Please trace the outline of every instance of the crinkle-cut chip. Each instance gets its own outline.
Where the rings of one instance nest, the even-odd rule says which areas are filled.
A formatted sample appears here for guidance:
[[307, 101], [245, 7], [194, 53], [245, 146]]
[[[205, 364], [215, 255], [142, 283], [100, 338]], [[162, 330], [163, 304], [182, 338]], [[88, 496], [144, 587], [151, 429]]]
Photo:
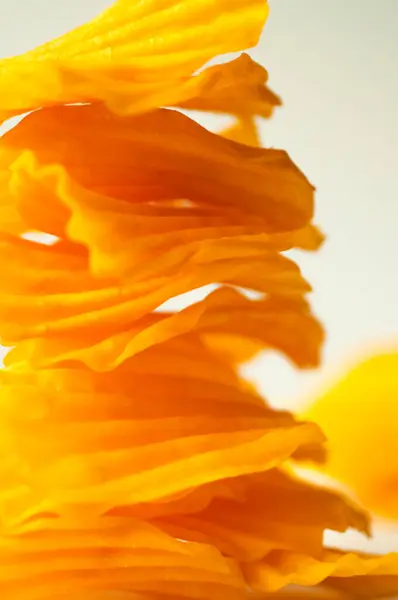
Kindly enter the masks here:
[[[291, 425], [291, 419], [282, 417], [269, 419], [260, 417], [242, 418], [232, 418], [225, 416], [210, 420], [208, 415], [151, 419], [108, 420], [103, 422], [53, 423], [44, 420], [36, 422], [33, 430], [31, 421], [14, 419], [10, 424], [2, 422], [3, 438], [0, 443], [1, 456], [5, 455], [8, 448], [16, 448], [15, 455], [26, 456], [33, 462], [37, 460], [40, 464], [70, 455], [80, 454], [84, 457], [97, 452], [116, 452], [194, 437], [206, 435], [262, 430]], [[41, 441], [38, 448], [37, 443], [38, 436]]]
[[[323, 236], [316, 228], [310, 225], [298, 230], [275, 234], [266, 234], [263, 220], [234, 209], [217, 210], [204, 207], [145, 205], [132, 204], [90, 192], [74, 183], [61, 167], [39, 167], [31, 154], [22, 156], [16, 169], [18, 183], [13, 182], [16, 196], [28, 230], [34, 229], [62, 237], [67, 235], [78, 243], [86, 245], [89, 251], [89, 265], [84, 249], [76, 245], [63, 243], [61, 247], [80, 258], [83, 267], [90, 268], [98, 276], [107, 275], [111, 281], [118, 275], [137, 281], [174, 274], [177, 269], [198, 268], [198, 264], [214, 261], [216, 253], [220, 258], [241, 258], [263, 252], [270, 257], [274, 256], [281, 266], [291, 264], [275, 253], [297, 247], [307, 250], [316, 250], [323, 241]], [[55, 244], [52, 251], [2, 234], [0, 251], [17, 260], [22, 270], [27, 268], [24, 260], [25, 252], [46, 254], [48, 263], [52, 252], [57, 263], [53, 266], [59, 269], [63, 266], [57, 251], [60, 245]], [[60, 212], [51, 209], [51, 199], [47, 204], [49, 210], [41, 211], [35, 199], [40, 200], [41, 194], [34, 188], [39, 183], [46, 199], [52, 187]], [[27, 184], [25, 167], [30, 171]]]
[[[220, 238], [240, 242], [254, 240], [260, 241], [271, 250], [283, 251], [295, 247], [307, 250], [317, 250], [323, 241], [323, 235], [312, 225], [282, 233], [267, 234], [267, 222], [262, 218], [246, 212], [245, 207], [213, 207], [178, 201], [171, 205], [148, 202], [139, 204], [105, 196], [87, 189], [73, 181], [65, 168], [59, 165], [40, 166], [32, 151], [25, 151], [12, 165], [12, 177], [5, 187], [5, 196], [11, 191], [15, 199], [15, 203], [27, 230], [43, 231], [61, 237], [67, 236], [71, 239], [87, 246], [90, 252], [90, 267], [97, 274], [136, 275], [143, 263], [151, 265], [155, 272], [169, 268], [173, 262], [189, 261], [202, 243], [215, 244]], [[44, 197], [48, 210], [44, 212], [39, 209]]]
[[195, 71], [217, 55], [241, 50], [256, 45], [268, 12], [266, 0], [180, 0], [176, 2], [161, 0], [148, 0], [137, 2], [118, 0], [106, 11], [90, 22], [59, 38], [22, 55], [0, 61], [0, 120], [48, 105], [101, 101], [114, 111], [124, 114], [147, 111], [159, 106], [178, 104], [201, 94], [201, 78], [191, 76]]
[[[184, 353], [178, 354], [171, 344], [166, 344], [160, 353], [153, 349], [126, 362], [122, 367], [103, 373], [94, 372], [87, 369], [47, 369], [36, 371], [0, 370], [0, 405], [3, 420], [15, 421], [19, 419], [33, 423], [45, 419], [54, 424], [61, 423], [105, 422], [109, 420], [138, 419], [157, 419], [200, 415], [207, 416], [209, 420], [223, 416], [228, 408], [228, 416], [239, 418], [261, 417], [294, 420], [288, 413], [275, 411], [266, 405], [264, 400], [234, 375], [226, 365], [213, 360], [213, 372], [206, 370], [213, 356], [209, 352], [202, 371], [194, 356], [190, 363], [187, 356], [185, 362], [178, 364], [181, 372], [156, 372], [154, 366], [151, 372], [145, 373], [146, 366], [160, 359], [162, 354], [171, 355], [171, 361], [177, 361]], [[167, 361], [163, 360], [163, 371], [167, 370]], [[202, 361], [207, 356], [203, 351]]]
[[[128, 320], [118, 320], [118, 328], [111, 329], [99, 319], [90, 321], [88, 315], [64, 320], [62, 327], [36, 329], [42, 337], [26, 337], [5, 358], [5, 364], [9, 366], [23, 361], [35, 368], [41, 368], [78, 360], [94, 370], [102, 371], [111, 370], [128, 359], [154, 346], [183, 335], [190, 337], [193, 345], [197, 337], [224, 361], [238, 363], [248, 358], [244, 340], [249, 340], [250, 349], [275, 348], [284, 353], [300, 367], [314, 366], [318, 363], [320, 347], [323, 339], [323, 329], [315, 318], [310, 314], [308, 304], [301, 299], [281, 299], [273, 298], [255, 301], [249, 300], [231, 288], [219, 288], [203, 300], [177, 313], [156, 313], [145, 316], [130, 325]], [[236, 348], [222, 349], [226, 339], [229, 346], [234, 340]], [[83, 327], [76, 327], [81, 320]], [[253, 347], [252, 340], [259, 344]], [[117, 317], [117, 309], [113, 314]]]
[[[141, 346], [136, 346], [135, 353], [152, 345], [197, 328], [206, 336], [205, 344], [214, 343], [222, 353], [224, 337], [253, 338], [260, 347], [277, 345], [301, 366], [310, 366], [317, 361], [319, 343], [323, 337], [321, 327], [311, 315], [307, 303], [299, 297], [309, 289], [295, 264], [279, 254], [252, 248], [253, 256], [227, 260], [230, 251], [236, 255], [240, 250], [235, 246], [225, 249], [225, 255], [213, 263], [204, 256], [197, 256], [196, 267], [170, 277], [161, 277], [142, 282], [127, 282], [123, 285], [91, 277], [84, 256], [66, 256], [65, 265], [76, 264], [80, 271], [62, 270], [57, 266], [61, 248], [56, 244], [50, 248], [20, 240], [13, 257], [14, 244], [5, 243], [0, 250], [10, 258], [5, 268], [7, 276], [0, 285], [4, 290], [0, 297], [1, 337], [3, 345], [10, 345], [23, 340], [40, 338], [58, 346], [56, 353], [94, 347], [110, 356], [120, 354], [132, 336], [143, 336], [148, 340]], [[221, 288], [203, 301], [178, 314], [152, 313], [157, 307], [170, 298], [195, 287], [220, 282], [258, 290], [280, 296], [252, 302], [230, 288]], [[305, 347], [302, 340], [291, 339], [275, 327], [278, 323], [297, 328], [309, 335], [312, 343]], [[233, 302], [234, 308], [217, 327], [200, 315], [216, 311], [219, 316], [228, 301]], [[166, 335], [150, 342], [144, 331], [164, 331]], [[24, 250], [33, 247], [30, 264], [23, 267]], [[248, 323], [233, 323], [238, 313], [247, 315]], [[173, 333], [169, 328], [176, 320], [183, 328]], [[256, 332], [252, 329], [256, 321], [263, 328]], [[238, 345], [234, 351], [237, 362], [240, 354]], [[52, 360], [67, 360], [73, 357], [56, 358], [55, 353]], [[244, 360], [246, 355], [246, 348], [241, 345]], [[264, 272], [258, 276], [258, 269], [263, 268]], [[256, 252], [262, 259], [255, 260]], [[263, 329], [269, 325], [269, 334]], [[100, 287], [102, 280], [105, 287]], [[249, 349], [257, 350], [251, 345]]]
[[[2, 436], [0, 447], [3, 466], [8, 464], [8, 453], [12, 451], [12, 464], [18, 456], [21, 463], [28, 462], [30, 471], [37, 473], [39, 468], [71, 456], [80, 455], [82, 462], [95, 453], [114, 453], [115, 464], [118, 456], [137, 448], [176, 441], [195, 439], [205, 435], [216, 437], [220, 434], [261, 431], [295, 425], [293, 418], [287, 413], [272, 414], [264, 406], [264, 414], [234, 417], [225, 414], [215, 415], [211, 418], [203, 413], [180, 416], [140, 419], [133, 417], [121, 419], [114, 416], [111, 408], [107, 420], [89, 420], [89, 413], [84, 420], [61, 420], [57, 414], [56, 407], [52, 407], [52, 413], [38, 418], [38, 413], [32, 415], [37, 418], [19, 413], [14, 407], [7, 406], [7, 394], [0, 393], [0, 398], [2, 409]], [[141, 402], [151, 400], [141, 394]], [[62, 396], [62, 391], [57, 390], [57, 394]], [[37, 444], [38, 436], [41, 441]]]
[[27, 559], [34, 559], [36, 553], [44, 552], [92, 549], [98, 548], [107, 549], [134, 549], [138, 551], [149, 550], [185, 555], [197, 554], [198, 559], [205, 554], [211, 554], [216, 566], [220, 565], [221, 557], [216, 549], [204, 548], [194, 544], [186, 544], [165, 534], [162, 530], [148, 522], [131, 517], [93, 517], [82, 520], [54, 517], [41, 518], [26, 522], [15, 526], [1, 535], [0, 540], [0, 554], [2, 564], [7, 558], [7, 553], [14, 554], [19, 554]]
[[[265, 592], [278, 590], [290, 584], [294, 584], [302, 586], [316, 586], [323, 582], [339, 588], [341, 579], [341, 589], [346, 589], [357, 597], [375, 597], [384, 596], [383, 579], [387, 585], [389, 594], [398, 593], [398, 554], [393, 553], [382, 556], [375, 556], [337, 551], [325, 549], [321, 555], [313, 556], [302, 553], [276, 550], [268, 554], [262, 561], [244, 564], [243, 572], [248, 584], [256, 590]], [[369, 577], [370, 587], [366, 593], [366, 581]], [[379, 589], [374, 584], [377, 579], [380, 585]], [[372, 591], [376, 591], [376, 596], [372, 596]]]
[[262, 218], [268, 232], [290, 231], [307, 225], [313, 214], [313, 187], [284, 151], [271, 149], [255, 148], [233, 142], [210, 132], [177, 111], [162, 109], [134, 117], [120, 118], [109, 113], [99, 105], [56, 107], [37, 111], [29, 115], [3, 137], [1, 147], [1, 163], [8, 169], [24, 150], [32, 150], [40, 164], [60, 164], [66, 169], [72, 179], [87, 189], [131, 203], [140, 204], [148, 202], [186, 200], [212, 207], [243, 209], [248, 213]]
[[199, 543], [205, 543], [214, 546], [227, 556], [231, 556], [240, 561], [247, 562], [260, 559], [275, 548], [286, 548], [298, 551], [316, 552], [322, 548], [323, 529], [321, 528], [299, 526], [291, 523], [261, 522], [253, 526], [246, 518], [246, 505], [241, 505], [238, 510], [233, 511], [234, 522], [229, 514], [219, 520], [209, 518], [206, 513], [202, 519], [202, 515], [178, 515], [154, 521], [161, 528], [172, 536], [180, 537]]
[[[202, 511], [211, 503], [214, 498], [225, 498], [239, 502], [244, 502], [243, 492], [230, 485], [231, 479], [218, 481], [178, 493], [159, 500], [146, 503], [125, 505], [119, 504], [101, 513], [105, 516], [150, 520], [161, 517], [179, 514], [193, 514]], [[34, 523], [45, 517], [56, 518], [58, 513], [39, 509], [39, 504], [44, 501], [38, 494], [34, 494], [25, 488], [17, 488], [18, 482], [15, 482], [14, 490], [9, 496], [9, 501], [3, 495], [2, 511], [1, 516], [2, 520], [1, 531], [13, 531], [21, 524]], [[92, 508], [89, 504], [80, 508], [80, 517], [85, 520], [100, 512], [94, 501]], [[57, 511], [62, 513], [66, 508], [59, 504]], [[71, 508], [66, 507], [67, 513]]]
[[366, 515], [337, 494], [313, 487], [303, 482], [291, 479], [274, 469], [261, 475], [252, 475], [227, 482], [232, 489], [239, 483], [242, 488], [243, 498], [239, 500], [216, 496], [200, 513], [164, 515], [154, 521], [173, 536], [214, 545], [225, 554], [246, 562], [258, 560], [275, 548], [286, 549], [315, 554], [321, 552], [324, 529], [344, 531], [351, 527], [367, 532], [368, 522]]
[[328, 459], [322, 467], [326, 474], [349, 486], [363, 505], [376, 514], [393, 520], [398, 518], [398, 382], [397, 378], [398, 360], [398, 352], [392, 349], [371, 357], [357, 365], [322, 393], [305, 408], [305, 414], [320, 425], [328, 437]]
[[[268, 408], [258, 396], [251, 394], [240, 381], [228, 385], [203, 382], [199, 379], [168, 377], [138, 376], [128, 364], [114, 372], [100, 374], [82, 369], [74, 370], [59, 369], [35, 372], [5, 370], [0, 373], [0, 402], [2, 421], [3, 470], [11, 448], [13, 459], [11, 467], [14, 476], [17, 471], [14, 458], [18, 455], [22, 463], [27, 456], [30, 463], [30, 470], [36, 472], [38, 463], [45, 461], [47, 456], [60, 457], [80, 453], [83, 461], [85, 455], [99, 451], [111, 451], [205, 433], [209, 434], [219, 431], [283, 427], [294, 425], [293, 417], [287, 413], [279, 413]], [[215, 495], [220, 496], [219, 487], [215, 490], [203, 490], [192, 496], [192, 492], [170, 498], [162, 504], [139, 506], [138, 516], [156, 516], [203, 509]], [[223, 498], [231, 486], [222, 488]], [[228, 401], [228, 416], [224, 413]], [[238, 495], [232, 489], [232, 498]], [[37, 447], [37, 437], [42, 443]]]
[[133, 505], [118, 506], [107, 511], [105, 515], [113, 516], [132, 517], [151, 521], [173, 515], [187, 515], [199, 513], [210, 505], [214, 498], [222, 498], [232, 500], [243, 503], [245, 498], [244, 494], [244, 490], [230, 484], [236, 480], [227, 479], [218, 481], [185, 491], [178, 494], [175, 494], [160, 501]]
[[340, 592], [343, 596], [343, 600], [348, 597], [357, 600], [365, 599], [374, 600], [384, 598], [389, 598], [393, 600], [397, 597], [398, 591], [398, 574], [392, 575], [387, 574], [383, 575], [372, 575], [352, 576], [344, 578], [339, 578], [331, 577], [327, 579], [325, 583], [331, 590]]
[[[145, 324], [138, 321], [146, 316], [146, 325], [154, 324], [161, 318], [160, 313], [149, 314], [171, 298], [212, 283], [219, 283], [256, 290], [266, 294], [286, 297], [286, 302], [298, 307], [298, 312], [308, 311], [305, 303], [301, 303], [299, 297], [311, 289], [294, 262], [264, 245], [262, 241], [248, 240], [225, 240], [199, 243], [189, 262], [174, 266], [165, 273], [152, 274], [149, 265], [143, 265], [139, 274], [127, 279], [98, 277], [90, 274], [88, 252], [81, 246], [65, 241], [48, 246], [0, 233], [0, 257], [4, 266], [3, 277], [0, 283], [0, 332], [3, 345], [12, 345], [16, 342], [30, 337], [62, 335], [68, 334], [73, 336], [84, 331], [95, 336], [106, 337], [132, 327], [142, 329]], [[25, 258], [28, 253], [31, 259], [26, 263]], [[217, 258], [212, 257], [212, 249], [216, 252]]]
[[281, 99], [266, 86], [268, 75], [266, 70], [244, 53], [233, 61], [210, 67], [197, 75], [198, 95], [188, 99], [184, 102], [179, 103], [179, 107], [192, 110], [234, 114], [239, 117], [249, 117], [258, 116], [266, 118], [270, 117], [275, 107], [281, 105]]
[[[304, 368], [316, 366], [319, 361], [319, 353], [323, 338], [323, 329], [310, 313], [308, 304], [300, 299], [293, 299], [269, 298], [257, 301], [249, 301], [246, 311], [235, 310], [243, 298], [236, 297], [236, 303], [231, 296], [231, 309], [227, 311], [228, 297], [225, 293], [225, 305], [223, 295], [225, 290], [221, 288], [219, 292], [219, 298], [214, 292], [213, 299], [220, 302], [220, 313], [225, 312], [223, 327], [205, 327], [203, 333], [200, 333], [200, 338], [208, 347], [230, 363], [237, 365], [252, 358], [259, 351], [272, 348], [285, 354], [297, 367]], [[261, 335], [263, 328], [266, 333]]]
[[4, 231], [16, 235], [20, 235], [26, 232], [27, 227], [24, 219], [20, 212], [18, 203], [13, 193], [10, 189], [10, 173], [6, 170], [2, 169], [0, 172], [0, 232]]
[[[56, 423], [46, 420], [36, 421], [33, 434], [32, 422], [20, 419], [2, 423], [2, 441], [0, 450], [3, 490], [7, 497], [8, 489], [14, 487], [18, 482], [34, 490], [42, 488], [41, 475], [49, 466], [52, 472], [57, 461], [64, 463], [70, 456], [75, 457], [79, 456], [82, 464], [92, 461], [94, 453], [109, 453], [110, 460], [103, 461], [103, 473], [105, 478], [106, 463], [114, 462], [114, 473], [110, 469], [108, 478], [117, 475], [120, 461], [125, 461], [126, 455], [134, 453], [134, 449], [139, 453], [141, 448], [150, 450], [151, 445], [156, 452], [156, 445], [166, 450], [174, 440], [176, 449], [185, 441], [188, 445], [189, 441], [201, 443], [204, 435], [209, 436], [209, 444], [222, 438], [223, 433], [237, 434], [239, 443], [239, 433], [261, 431], [295, 425], [294, 421], [288, 417], [273, 415], [273, 419], [259, 418], [247, 418], [231, 419], [225, 416], [210, 421], [207, 415], [203, 417], [182, 417], [145, 420], [133, 420], [117, 421], [110, 418], [108, 422]], [[219, 493], [216, 488], [194, 498], [188, 498], [187, 506], [191, 506], [190, 511], [199, 503], [202, 508], [212, 499], [212, 495]], [[154, 516], [183, 509], [187, 503], [174, 495], [166, 501], [174, 503], [174, 507], [158, 512], [155, 506], [150, 507]], [[139, 472], [142, 466], [131, 462], [132, 468]], [[6, 475], [12, 471], [12, 478], [9, 482]], [[157, 462], [160, 466], [163, 462], [160, 458]], [[11, 462], [7, 455], [12, 452]], [[157, 461], [152, 452], [152, 460]], [[42, 442], [37, 445], [38, 437]], [[98, 461], [98, 469], [102, 468]], [[85, 485], [81, 481], [77, 485]]]
[[[143, 376], [133, 372], [134, 360], [115, 372], [100, 374], [81, 369], [73, 370], [58, 369], [38, 372], [1, 371], [0, 404], [2, 416], [2, 440], [5, 456], [9, 455], [10, 448], [17, 448], [12, 457], [26, 453], [31, 461], [35, 455], [44, 460], [48, 451], [54, 459], [56, 453], [94, 452], [95, 448], [100, 449], [129, 446], [188, 434], [187, 426], [209, 432], [233, 423], [233, 415], [238, 428], [269, 422], [272, 427], [295, 424], [291, 415], [274, 411], [267, 407], [259, 397], [249, 392], [241, 382], [221, 384], [216, 381], [208, 382], [195, 378], [154, 375]], [[212, 499], [213, 493], [220, 494], [218, 489], [198, 493], [188, 499], [170, 498], [161, 506], [154, 504], [141, 507], [138, 514], [155, 516], [202, 509]], [[14, 460], [10, 467], [14, 477], [17, 471]], [[152, 356], [148, 358], [152, 368], [156, 357]], [[40, 447], [36, 445], [37, 435], [41, 438]], [[170, 427], [177, 426], [173, 436]], [[224, 412], [228, 402], [228, 418]], [[15, 496], [12, 502], [16, 509]]]
[[[1, 261], [5, 269], [4, 276], [0, 281], [1, 303], [6, 306], [10, 296], [15, 298], [16, 311], [18, 304], [18, 294], [23, 305], [23, 296], [31, 297], [33, 303], [35, 298], [54, 298], [58, 295], [70, 295], [82, 293], [101, 291], [102, 296], [109, 297], [113, 293], [106, 290], [112, 286], [116, 287], [120, 280], [113, 278], [103, 278], [90, 276], [88, 261], [88, 254], [86, 249], [66, 240], [60, 240], [52, 245], [48, 245], [21, 238], [5, 233], [0, 233], [0, 253]], [[58, 302], [58, 306], [62, 311], [62, 303]], [[36, 305], [41, 302], [36, 300]], [[29, 255], [29, 261], [25, 260]], [[77, 304], [76, 300], [72, 304]]]
[[223, 113], [231, 113], [237, 116], [236, 122], [231, 126], [220, 132], [222, 136], [233, 141], [247, 145], [257, 147], [261, 146], [260, 137], [255, 119], [256, 115], [266, 118], [271, 117], [275, 107], [281, 105], [281, 99], [265, 85], [268, 78], [268, 74], [265, 69], [256, 63], [247, 54], [243, 54], [229, 63], [212, 67], [200, 74], [206, 86], [202, 91], [201, 96], [188, 100], [180, 106], [184, 108], [201, 111], [206, 110]]
[[[92, 518], [76, 521], [62, 518], [44, 519], [24, 524], [1, 536], [0, 540], [1, 580], [0, 587], [3, 598], [23, 598], [27, 600], [38, 600], [62, 593], [69, 597], [75, 597], [74, 592], [127, 591], [157, 592], [174, 597], [174, 593], [193, 598], [202, 598], [195, 591], [195, 586], [213, 588], [218, 593], [223, 589], [227, 598], [238, 598], [237, 592], [244, 589], [244, 582], [236, 564], [225, 558], [214, 547], [175, 540], [149, 523], [130, 519], [111, 517]], [[216, 600], [217, 596], [210, 593], [209, 598]]]
[[[112, 590], [106, 591], [82, 591], [78, 590], [73, 593], [73, 600], [170, 600], [170, 596], [168, 597], [162, 594], [152, 593], [148, 594], [144, 593], [138, 593], [134, 591], [116, 591]], [[57, 590], [57, 592], [51, 595], [52, 600], [71, 600], [68, 594], [65, 596], [61, 591]], [[173, 596], [174, 600], [185, 600], [182, 596]], [[254, 598], [250, 598], [250, 600], [257, 600]]]
[[23, 461], [14, 455], [3, 455], [1, 465], [2, 486], [0, 494], [0, 508], [3, 522], [20, 522], [41, 513], [52, 512], [73, 515], [80, 519], [88, 509], [88, 514], [101, 514], [118, 506], [155, 502], [206, 484], [247, 474], [266, 471], [277, 466], [286, 460], [303, 444], [324, 442], [323, 436], [317, 426], [303, 423], [262, 429], [200, 435], [149, 444], [131, 449], [86, 453], [83, 461], [81, 453], [45, 460], [40, 464], [35, 462], [35, 456], [25, 456]]
[[[102, 579], [102, 586], [98, 585], [98, 573], [89, 571], [82, 576], [74, 574], [73, 579], [69, 573], [58, 579], [53, 578], [49, 583], [40, 585], [37, 580], [29, 580], [25, 588], [18, 587], [18, 597], [22, 600], [46, 600], [50, 597], [55, 600], [68, 600], [72, 597], [84, 600], [218, 600], [246, 600], [246, 594], [243, 585], [232, 585], [225, 577], [203, 575], [196, 570], [186, 568], [182, 570], [150, 566], [146, 569], [134, 569], [135, 578], [131, 577], [131, 572], [120, 569], [104, 572]], [[3, 596], [7, 600], [15, 600], [15, 589], [12, 585], [7, 592], [11, 595]], [[98, 588], [107, 590], [108, 594], [98, 596]], [[136, 594], [137, 589], [143, 592]], [[170, 577], [166, 576], [170, 570]]]
[[[87, 249], [71, 242], [63, 241], [49, 245], [41, 244], [2, 233], [0, 237], [0, 254], [8, 275], [1, 280], [0, 288], [3, 295], [2, 305], [7, 306], [7, 302], [15, 306], [28, 307], [32, 302], [37, 305], [46, 305], [46, 312], [58, 306], [61, 313], [67, 309], [65, 316], [78, 312], [82, 309], [86, 311], [121, 303], [133, 298], [158, 292], [159, 296], [152, 305], [154, 309], [170, 297], [210, 283], [228, 283], [242, 287], [248, 287], [266, 293], [284, 295], [305, 293], [311, 289], [302, 277], [295, 263], [281, 255], [268, 244], [268, 239], [250, 238], [201, 241], [193, 245], [191, 254], [186, 258], [183, 245], [174, 254], [170, 251], [164, 259], [148, 265], [146, 271], [142, 265], [129, 278], [103, 277], [91, 274]], [[265, 272], [259, 273], [257, 285], [252, 270], [252, 264], [261, 261]], [[158, 291], [160, 286], [168, 288], [168, 293]], [[28, 265], [24, 259], [27, 252], [31, 258]], [[214, 251], [219, 256], [211, 258]], [[25, 300], [21, 294], [28, 296]]]
[[344, 532], [350, 527], [369, 535], [369, 517], [364, 511], [340, 494], [324, 488], [318, 487], [306, 481], [290, 475], [280, 470], [275, 469], [263, 474], [257, 474], [250, 477], [249, 497], [254, 511], [263, 509], [269, 517], [295, 523], [317, 525], [322, 525], [327, 529]]
[[[87, 330], [94, 333], [100, 329], [109, 335], [129, 327], [141, 328], [137, 320], [147, 316], [147, 326], [163, 319], [166, 311], [153, 312], [168, 300], [186, 292], [211, 284], [225, 284], [258, 291], [278, 299], [281, 305], [309, 313], [308, 306], [301, 296], [311, 289], [302, 277], [296, 265], [290, 260], [261, 248], [252, 247], [252, 256], [237, 256], [241, 248], [236, 245], [224, 248], [226, 256], [212, 262], [197, 260], [191, 269], [176, 270], [166, 276], [140, 281], [128, 280], [124, 282], [91, 277], [85, 259], [77, 257], [76, 283], [73, 279], [73, 272], [67, 272], [67, 265], [75, 261], [65, 260], [65, 268], [51, 269], [51, 263], [58, 253], [58, 246], [47, 254], [50, 264], [38, 269], [28, 266], [21, 270], [19, 280], [11, 269], [19, 263], [8, 251], [3, 252], [0, 244], [0, 255], [9, 256], [10, 262], [4, 269], [11, 277], [1, 285], [0, 312], [2, 319], [1, 332], [3, 345], [11, 345], [17, 341], [31, 337], [52, 335]], [[265, 269], [257, 279], [253, 267]], [[261, 299], [253, 302], [253, 311], [265, 301]], [[230, 287], [225, 287], [223, 294], [233, 296]], [[240, 306], [251, 306], [249, 301], [241, 300]], [[29, 249], [29, 243], [21, 246]]]
[[317, 586], [316, 588], [307, 588], [296, 586], [288, 586], [288, 587], [277, 592], [257, 593], [252, 591], [248, 591], [245, 600], [354, 600], [352, 597], [344, 595], [335, 590], [321, 586]]
[[[67, 426], [51, 426], [51, 433], [45, 434], [45, 424], [35, 426], [43, 435], [43, 443], [35, 447], [31, 435], [24, 439], [24, 429], [20, 422], [3, 423], [2, 466], [6, 470], [10, 461], [14, 464], [16, 459], [29, 464], [24, 483], [36, 482], [43, 483], [43, 477], [52, 479], [57, 463], [63, 463], [61, 471], [67, 473], [70, 465], [70, 477], [64, 476], [53, 485], [59, 490], [89, 485], [100, 485], [102, 481], [107, 481], [165, 466], [170, 463], [196, 457], [219, 449], [227, 451], [238, 446], [264, 439], [267, 449], [268, 437], [272, 441], [279, 431], [282, 444], [285, 438], [301, 439], [297, 446], [307, 442], [303, 432], [319, 441], [316, 428], [306, 430], [304, 425], [288, 422], [283, 416], [279, 419], [252, 418], [247, 420], [220, 418], [210, 425], [207, 417], [188, 417], [157, 421], [139, 421], [71, 424]], [[56, 434], [67, 433], [68, 428], [75, 438], [59, 440]], [[170, 426], [170, 436], [166, 437], [164, 429]], [[7, 454], [7, 448], [14, 449], [11, 458]], [[117, 429], [122, 439], [114, 435]], [[170, 485], [180, 485], [176, 482]]]
[[[306, 250], [317, 250], [324, 239], [322, 235], [314, 226], [306, 226], [301, 229], [267, 235], [267, 222], [260, 216], [250, 214], [243, 203], [241, 207], [225, 206], [216, 207], [177, 199], [166, 202], [160, 197], [155, 201], [150, 196], [137, 203], [104, 195], [84, 187], [73, 180], [67, 170], [60, 164], [41, 165], [32, 150], [23, 151], [14, 162], [4, 161], [2, 165], [13, 173], [4, 172], [0, 184], [3, 198], [7, 199], [8, 207], [13, 200], [15, 210], [22, 221], [21, 229], [25, 231], [37, 230], [63, 238], [68, 234], [90, 247], [106, 243], [108, 252], [114, 249], [102, 237], [101, 218], [106, 219], [116, 243], [127, 242], [126, 234], [133, 234], [139, 238], [141, 246], [153, 249], [161, 242], [156, 235], [169, 233], [168, 242], [178, 243], [215, 237], [219, 234], [231, 237], [263, 234], [262, 239], [272, 248], [282, 251], [296, 247]], [[90, 233], [93, 219], [97, 223], [93, 225], [99, 229], [98, 234]], [[44, 201], [47, 211], [40, 211]], [[188, 235], [197, 236], [191, 239]], [[146, 240], [150, 235], [152, 239]]]
[[[173, 204], [147, 201], [139, 204], [105, 196], [87, 189], [73, 181], [65, 168], [59, 165], [40, 166], [32, 151], [25, 151], [12, 165], [12, 177], [4, 185], [4, 196], [13, 194], [18, 212], [27, 230], [42, 231], [62, 238], [66, 236], [87, 246], [90, 252], [90, 266], [95, 273], [109, 275], [137, 276], [143, 263], [151, 265], [155, 272], [165, 271], [174, 263], [189, 261], [196, 251], [199, 245], [217, 243], [221, 238], [239, 242], [254, 240], [261, 242], [271, 250], [283, 251], [295, 247], [307, 250], [317, 250], [323, 241], [323, 235], [311, 224], [296, 230], [280, 233], [267, 233], [267, 221], [246, 211], [245, 207], [214, 207], [176, 200]], [[44, 200], [48, 211], [40, 210]]]
[[[170, 600], [170, 595], [166, 595], [162, 593], [150, 592], [149, 593], [132, 591], [126, 589], [122, 591], [116, 591], [112, 589], [104, 591], [87, 590], [83, 590], [79, 589], [73, 589], [73, 600]], [[51, 595], [51, 600], [70, 600], [70, 593], [66, 590], [64, 594], [63, 590], [58, 589], [53, 593]], [[186, 595], [175, 594], [171, 597], [175, 600], [186, 600]], [[238, 600], [257, 600], [250, 595], [249, 598], [241, 595]], [[41, 596], [40, 600], [43, 600]]]

